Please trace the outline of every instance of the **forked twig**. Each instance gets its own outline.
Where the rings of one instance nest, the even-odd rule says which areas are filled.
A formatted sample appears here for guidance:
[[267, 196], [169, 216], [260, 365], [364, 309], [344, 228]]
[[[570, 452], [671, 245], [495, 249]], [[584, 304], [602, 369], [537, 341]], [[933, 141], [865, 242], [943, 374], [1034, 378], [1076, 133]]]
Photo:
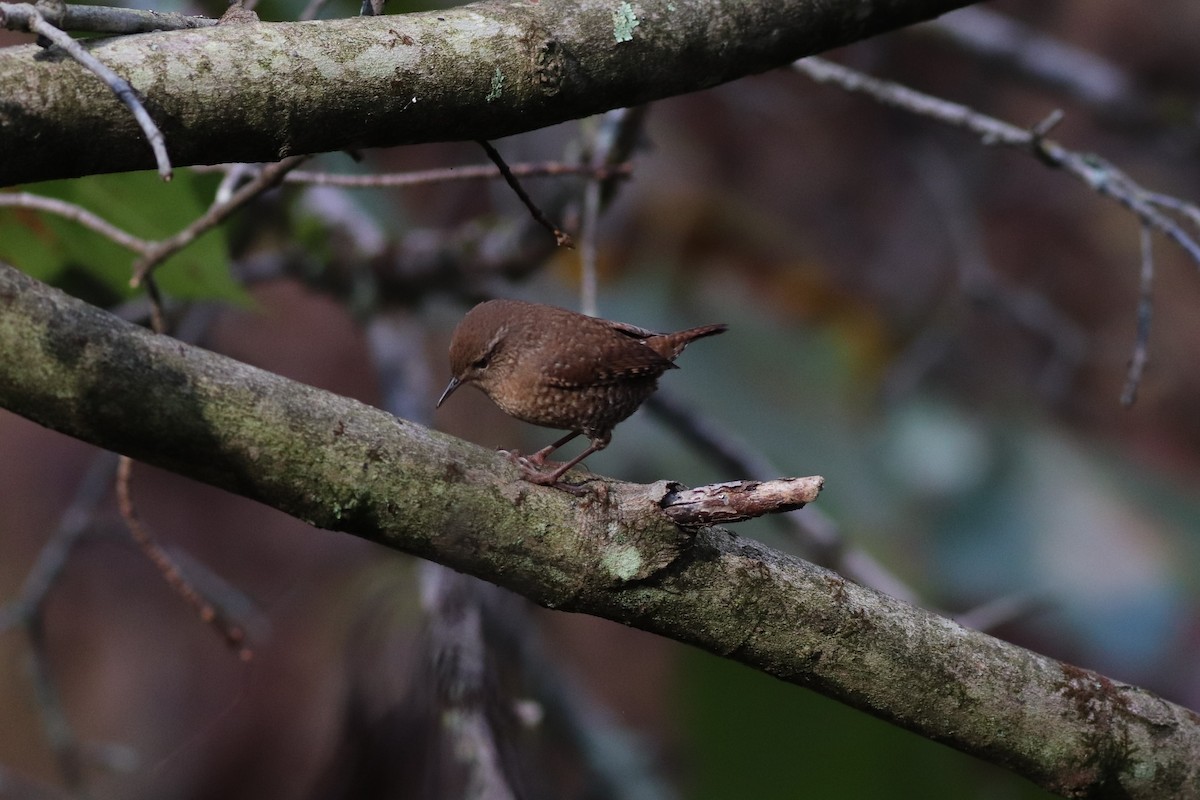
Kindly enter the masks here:
[[202, 215], [174, 236], [156, 243], [140, 258], [133, 265], [133, 276], [130, 282], [131, 286], [137, 287], [164, 261], [200, 236], [218, 225], [240, 208], [262, 193], [278, 184], [288, 172], [306, 161], [310, 156], [303, 155], [290, 157], [264, 167], [257, 177], [245, 184], [227, 200], [215, 203]]

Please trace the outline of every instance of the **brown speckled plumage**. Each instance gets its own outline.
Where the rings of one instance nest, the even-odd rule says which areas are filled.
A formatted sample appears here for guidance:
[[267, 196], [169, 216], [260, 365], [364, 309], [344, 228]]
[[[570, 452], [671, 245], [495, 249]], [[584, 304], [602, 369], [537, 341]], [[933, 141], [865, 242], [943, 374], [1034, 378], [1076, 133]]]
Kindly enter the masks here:
[[[490, 300], [475, 307], [464, 317], [453, 334], [450, 350], [452, 378], [438, 406], [460, 385], [471, 382], [483, 391], [507, 414], [533, 424], [568, 430], [570, 435], [520, 462], [528, 480], [554, 485], [567, 469], [608, 444], [614, 426], [632, 414], [656, 389], [659, 375], [675, 366], [673, 361], [691, 341], [726, 331], [724, 324], [709, 325], [669, 334], [660, 334], [627, 324], [591, 317], [556, 307], [511, 300]], [[580, 433], [590, 438], [592, 444], [582, 455], [549, 473], [538, 469], [552, 451]]]

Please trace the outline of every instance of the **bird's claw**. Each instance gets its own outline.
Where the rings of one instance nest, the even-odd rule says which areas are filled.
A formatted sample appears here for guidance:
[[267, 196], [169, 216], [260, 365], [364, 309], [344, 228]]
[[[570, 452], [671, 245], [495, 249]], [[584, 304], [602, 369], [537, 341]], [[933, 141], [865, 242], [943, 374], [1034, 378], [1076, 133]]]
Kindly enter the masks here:
[[578, 485], [566, 483], [552, 471], [546, 472], [523, 466], [522, 473], [522, 479], [533, 484], [552, 487], [565, 491], [579, 497], [588, 493], [587, 485]]
[[587, 493], [587, 486], [570, 484], [561, 480], [561, 475], [554, 469], [543, 469], [546, 462], [545, 457], [541, 452], [526, 456], [515, 450], [501, 450], [497, 451], [520, 469], [522, 479], [536, 485], [549, 486], [563, 490], [576, 496], [581, 496]]
[[509, 461], [523, 470], [530, 469], [535, 469], [541, 466], [540, 462], [535, 463], [532, 459], [532, 456], [526, 456], [515, 450], [511, 450], [499, 449], [497, 452], [502, 455]]

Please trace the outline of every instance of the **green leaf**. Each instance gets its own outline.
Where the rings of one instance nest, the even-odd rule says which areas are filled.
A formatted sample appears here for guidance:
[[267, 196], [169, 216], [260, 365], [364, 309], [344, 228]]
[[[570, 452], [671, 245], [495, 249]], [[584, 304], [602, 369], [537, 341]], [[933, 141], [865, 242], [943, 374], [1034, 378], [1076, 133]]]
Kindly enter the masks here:
[[[124, 173], [42, 183], [30, 188], [35, 193], [76, 203], [135, 236], [148, 240], [170, 237], [206, 211], [220, 177], [180, 170], [171, 183], [163, 183], [154, 172]], [[16, 208], [0, 207], [0, 257], [38, 278], [58, 286], [81, 275], [123, 299], [136, 293], [128, 284], [136, 254], [77, 223], [52, 214]], [[231, 276], [226, 231], [220, 226], [202, 236], [162, 264], [155, 273], [164, 294], [183, 299], [220, 299], [242, 304], [249, 302], [244, 289]]]

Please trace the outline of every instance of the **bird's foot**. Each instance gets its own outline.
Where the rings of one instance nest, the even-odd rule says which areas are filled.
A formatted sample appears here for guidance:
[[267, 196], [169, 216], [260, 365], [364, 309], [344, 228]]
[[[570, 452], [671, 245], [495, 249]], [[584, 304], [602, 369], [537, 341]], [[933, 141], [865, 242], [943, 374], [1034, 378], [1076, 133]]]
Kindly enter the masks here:
[[528, 467], [523, 467], [521, 476], [523, 480], [537, 485], [548, 486], [562, 490], [579, 497], [587, 494], [589, 490], [586, 485], [578, 485], [567, 483], [561, 480], [560, 470], [543, 471]]
[[540, 468], [546, 465], [548, 456], [558, 448], [558, 442], [543, 448], [528, 456], [523, 459], [531, 466]]
[[541, 473], [545, 467], [552, 473], [557, 462], [547, 462], [547, 456], [551, 449], [545, 448], [529, 455], [525, 455], [515, 450], [498, 449], [499, 453], [524, 471], [535, 473]]
[[526, 456], [516, 450], [511, 450], [499, 449], [497, 452], [502, 455], [509, 461], [523, 470], [532, 469], [536, 470], [544, 465], [544, 457], [541, 459], [537, 459], [537, 453]]
[[533, 484], [554, 487], [578, 496], [586, 494], [588, 490], [585, 485], [577, 485], [566, 483], [560, 479], [563, 474], [572, 464], [560, 465], [553, 468], [546, 468], [545, 450], [526, 456], [521, 454], [517, 451], [499, 450], [505, 457], [520, 469], [522, 479]]

